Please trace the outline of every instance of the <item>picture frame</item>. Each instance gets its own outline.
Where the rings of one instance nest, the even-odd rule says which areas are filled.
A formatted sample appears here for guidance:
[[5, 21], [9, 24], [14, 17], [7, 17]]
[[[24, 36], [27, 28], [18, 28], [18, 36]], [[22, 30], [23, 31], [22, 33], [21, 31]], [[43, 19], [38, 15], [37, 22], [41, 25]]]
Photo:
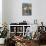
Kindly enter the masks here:
[[22, 15], [25, 16], [31, 16], [32, 14], [32, 4], [30, 3], [22, 3]]

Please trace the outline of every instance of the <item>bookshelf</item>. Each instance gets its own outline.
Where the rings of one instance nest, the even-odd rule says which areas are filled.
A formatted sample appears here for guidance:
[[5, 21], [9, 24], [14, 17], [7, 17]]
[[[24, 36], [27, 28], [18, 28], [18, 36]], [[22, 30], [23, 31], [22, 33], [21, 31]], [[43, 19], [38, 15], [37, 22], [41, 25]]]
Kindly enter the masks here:
[[17, 34], [15, 35], [19, 35], [22, 34], [20, 35], [25, 36], [26, 32], [26, 28], [32, 26], [30, 25], [9, 25], [9, 29], [10, 31], [9, 32], [11, 36], [11, 34], [13, 35]]

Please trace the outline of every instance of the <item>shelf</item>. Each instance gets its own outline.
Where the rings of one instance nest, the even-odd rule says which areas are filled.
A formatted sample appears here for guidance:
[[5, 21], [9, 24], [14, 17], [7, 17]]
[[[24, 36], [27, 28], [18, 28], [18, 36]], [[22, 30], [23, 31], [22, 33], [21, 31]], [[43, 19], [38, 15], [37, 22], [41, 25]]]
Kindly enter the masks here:
[[[15, 32], [18, 33], [24, 33], [22, 32]], [[14, 32], [9, 32], [12, 33], [16, 33]]]
[[[26, 32], [26, 28], [32, 26], [30, 25], [9, 25], [10, 29], [10, 33], [13, 33], [13, 34], [16, 33], [18, 35], [22, 34], [22, 36], [25, 36]], [[15, 29], [16, 32], [14, 32]], [[11, 31], [12, 31], [13, 32], [11, 32]]]
[[32, 26], [30, 25], [8, 25], [11, 26]]
[[9, 32], [12, 33], [16, 33], [14, 32]]
[[22, 32], [15, 32], [18, 33], [24, 33]]

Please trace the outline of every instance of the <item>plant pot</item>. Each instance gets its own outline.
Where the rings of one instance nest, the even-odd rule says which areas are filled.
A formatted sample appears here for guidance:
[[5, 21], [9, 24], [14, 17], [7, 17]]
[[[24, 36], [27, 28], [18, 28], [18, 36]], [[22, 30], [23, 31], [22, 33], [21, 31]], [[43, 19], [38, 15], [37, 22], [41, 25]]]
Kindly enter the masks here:
[[0, 38], [0, 44], [4, 44], [4, 42], [5, 38]]

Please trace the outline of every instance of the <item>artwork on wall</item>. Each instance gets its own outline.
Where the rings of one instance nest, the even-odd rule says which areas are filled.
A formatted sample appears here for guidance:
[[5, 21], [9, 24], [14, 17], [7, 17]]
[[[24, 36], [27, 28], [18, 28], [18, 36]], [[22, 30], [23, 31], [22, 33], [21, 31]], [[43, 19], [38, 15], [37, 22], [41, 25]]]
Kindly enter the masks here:
[[23, 3], [22, 6], [22, 15], [25, 16], [29, 16], [30, 15], [31, 17], [32, 13], [32, 4], [30, 3]]

